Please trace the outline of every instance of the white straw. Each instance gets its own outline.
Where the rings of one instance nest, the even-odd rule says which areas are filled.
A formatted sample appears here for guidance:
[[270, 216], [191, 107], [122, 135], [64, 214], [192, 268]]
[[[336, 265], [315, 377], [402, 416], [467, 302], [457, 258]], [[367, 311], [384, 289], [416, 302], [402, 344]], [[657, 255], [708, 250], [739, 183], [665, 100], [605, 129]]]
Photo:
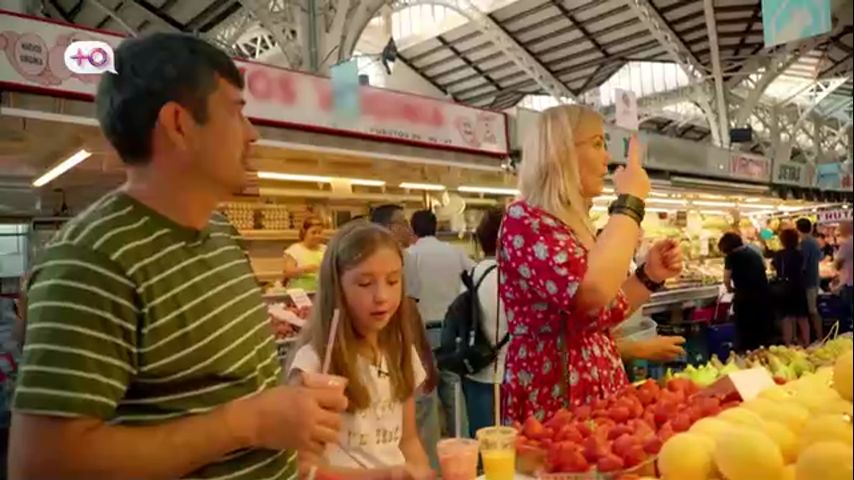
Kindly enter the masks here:
[[333, 315], [329, 333], [328, 341], [321, 373], [327, 374], [331, 363], [331, 357], [334, 344], [339, 321], [339, 310], [335, 308]]
[[[339, 310], [335, 309], [334, 311], [330, 328], [328, 340], [321, 373], [325, 374], [328, 372], [331, 362], [331, 357], [334, 346], [335, 338], [339, 321]], [[307, 480], [314, 480], [316, 476], [318, 469], [317, 465], [312, 465], [308, 473]], [[342, 448], [341, 450], [347, 453], [347, 451]]]

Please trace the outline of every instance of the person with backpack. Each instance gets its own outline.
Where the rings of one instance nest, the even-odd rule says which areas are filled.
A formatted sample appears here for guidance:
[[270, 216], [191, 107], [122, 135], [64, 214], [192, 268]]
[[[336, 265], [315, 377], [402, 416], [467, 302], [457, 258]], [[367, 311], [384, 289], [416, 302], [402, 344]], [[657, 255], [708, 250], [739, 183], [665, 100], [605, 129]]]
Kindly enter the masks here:
[[[468, 271], [474, 266], [474, 262], [460, 249], [437, 238], [437, 219], [434, 213], [428, 210], [420, 210], [413, 214], [411, 220], [412, 230], [418, 238], [415, 244], [410, 246], [407, 251], [411, 258], [420, 288], [420, 293], [417, 306], [420, 316], [426, 327], [427, 339], [434, 350], [440, 347], [442, 325], [446, 311], [459, 293], [461, 285], [461, 273]], [[440, 370], [439, 375], [438, 394], [442, 409], [446, 434], [450, 436], [462, 436], [461, 432], [467, 431], [464, 415], [457, 415], [459, 376], [452, 372]], [[457, 418], [463, 424], [457, 429]]]
[[[498, 297], [498, 273], [496, 257], [496, 249], [499, 231], [504, 212], [501, 207], [494, 207], [485, 213], [475, 232], [479, 244], [485, 256], [472, 270], [467, 283], [475, 288], [463, 287], [463, 291], [449, 310], [445, 320], [445, 328], [455, 332], [481, 332], [468, 341], [476, 343], [470, 351], [485, 352], [484, 361], [493, 360], [475, 372], [464, 371], [457, 372], [462, 376], [462, 388], [465, 400], [470, 435], [473, 439], [478, 429], [494, 425], [495, 386], [502, 383], [506, 348], [509, 338], [506, 315], [503, 306]], [[441, 354], [457, 350], [457, 335], [444, 335]], [[466, 362], [473, 370], [478, 363], [478, 358]], [[456, 307], [461, 303], [466, 305], [459, 314]], [[458, 352], [459, 357], [471, 357], [465, 352]], [[440, 360], [448, 358], [443, 355]], [[463, 337], [471, 337], [464, 333]]]

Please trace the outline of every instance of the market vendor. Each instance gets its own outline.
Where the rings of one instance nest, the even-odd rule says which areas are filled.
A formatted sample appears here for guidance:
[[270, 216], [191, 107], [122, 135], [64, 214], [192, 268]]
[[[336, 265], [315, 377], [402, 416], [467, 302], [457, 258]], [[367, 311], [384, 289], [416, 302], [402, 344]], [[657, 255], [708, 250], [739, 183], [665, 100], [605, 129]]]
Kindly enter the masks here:
[[630, 141], [628, 165], [615, 171], [613, 179], [618, 198], [612, 206], [610, 218], [598, 240], [586, 208], [602, 191], [611, 158], [606, 148], [603, 118], [591, 110], [577, 105], [563, 105], [543, 111], [527, 140], [519, 173], [520, 198], [509, 206], [500, 238], [500, 295], [507, 308], [508, 326], [513, 336], [507, 352], [505, 381], [502, 396], [505, 422], [522, 421], [532, 415], [542, 420], [562, 407], [586, 404], [614, 393], [628, 383], [611, 329], [648, 300], [650, 293], [660, 288], [665, 280], [682, 272], [682, 254], [675, 242], [668, 240], [653, 244], [645, 262], [632, 276], [627, 275], [636, 244], [625, 239], [638, 237], [650, 181], [641, 164], [641, 146], [635, 137]]
[[323, 220], [319, 217], [311, 215], [305, 218], [299, 232], [299, 242], [293, 244], [286, 249], [284, 253], [285, 264], [284, 269], [284, 276], [288, 288], [302, 289], [308, 292], [315, 292], [317, 285], [317, 273], [325, 251], [326, 247], [323, 243]]

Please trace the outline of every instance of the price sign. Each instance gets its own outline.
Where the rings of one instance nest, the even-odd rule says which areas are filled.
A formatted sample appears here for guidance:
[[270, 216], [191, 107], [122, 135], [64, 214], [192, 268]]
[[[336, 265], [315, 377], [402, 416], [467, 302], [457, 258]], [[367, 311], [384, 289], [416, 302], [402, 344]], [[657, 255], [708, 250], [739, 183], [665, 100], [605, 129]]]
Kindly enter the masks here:
[[286, 292], [290, 297], [296, 307], [301, 308], [308, 308], [312, 307], [312, 301], [304, 290], [300, 289], [288, 289]]

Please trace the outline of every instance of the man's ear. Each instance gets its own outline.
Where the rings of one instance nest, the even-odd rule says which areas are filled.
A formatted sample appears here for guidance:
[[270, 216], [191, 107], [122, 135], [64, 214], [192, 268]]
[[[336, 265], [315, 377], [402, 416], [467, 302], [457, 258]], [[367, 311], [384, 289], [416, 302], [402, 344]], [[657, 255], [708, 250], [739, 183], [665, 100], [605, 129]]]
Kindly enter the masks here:
[[189, 111], [176, 102], [168, 102], [161, 107], [158, 116], [158, 122], [161, 128], [164, 138], [168, 140], [177, 150], [186, 150], [190, 148], [188, 136], [194, 126], [194, 120]]

